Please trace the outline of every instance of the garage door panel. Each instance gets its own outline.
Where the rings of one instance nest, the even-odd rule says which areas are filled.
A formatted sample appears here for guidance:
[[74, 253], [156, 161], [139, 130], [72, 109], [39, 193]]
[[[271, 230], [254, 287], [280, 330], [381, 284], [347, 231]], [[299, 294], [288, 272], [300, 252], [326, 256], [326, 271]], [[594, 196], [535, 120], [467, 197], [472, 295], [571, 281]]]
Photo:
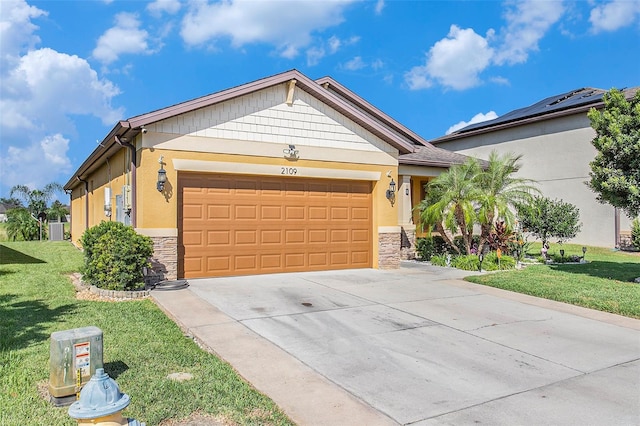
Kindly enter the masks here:
[[257, 206], [253, 205], [236, 205], [234, 211], [234, 220], [255, 220], [258, 218], [257, 211]]
[[260, 267], [262, 270], [269, 271], [273, 270], [276, 271], [280, 271], [283, 266], [282, 254], [264, 254], [260, 256]]
[[280, 205], [262, 205], [260, 214], [261, 220], [266, 220], [279, 221], [283, 219], [283, 207]]
[[[231, 244], [231, 240], [230, 231], [226, 230], [220, 230], [216, 231], [207, 231], [207, 242], [209, 245], [224, 246], [228, 246]], [[185, 240], [185, 246], [187, 243], [186, 238]]]
[[257, 259], [257, 255], [246, 254], [248, 255], [238, 255], [234, 256], [234, 266], [235, 270], [241, 273], [254, 272], [258, 271], [257, 264], [258, 266]]
[[306, 233], [304, 229], [290, 229], [288, 230], [284, 230], [285, 240], [286, 245], [298, 244], [302, 244], [306, 242]]
[[330, 233], [330, 240], [332, 244], [339, 243], [345, 243], [349, 241], [349, 230], [347, 229], [343, 229], [339, 230], [331, 230]]
[[279, 229], [275, 230], [260, 230], [260, 245], [281, 245], [284, 239], [282, 235], [283, 231]]
[[365, 265], [368, 265], [371, 254], [370, 251], [366, 250], [364, 251], [353, 251], [351, 254], [351, 261], [352, 265], [366, 267]]
[[220, 219], [231, 219], [231, 210], [230, 206], [226, 205], [217, 205], [207, 205], [207, 218], [211, 220]]
[[330, 253], [331, 265], [340, 266], [344, 266], [349, 265], [349, 260], [350, 256], [348, 251], [335, 251]]
[[349, 208], [347, 207], [330, 207], [330, 214], [331, 220], [345, 220], [349, 219]]
[[289, 253], [284, 255], [285, 263], [285, 268], [300, 268], [305, 266], [305, 253]]
[[370, 215], [370, 210], [362, 207], [352, 207], [351, 210], [351, 216], [352, 220], [363, 220], [367, 221], [370, 220], [369, 213]]
[[326, 221], [329, 216], [329, 206], [310, 206], [308, 209], [308, 217], [310, 221]]
[[234, 243], [237, 245], [244, 245], [242, 246], [251, 245], [256, 246], [258, 242], [258, 231], [254, 230], [236, 230], [234, 233]]
[[186, 219], [202, 219], [204, 218], [203, 211], [203, 206], [201, 205], [188, 204], [183, 206], [183, 217]]
[[285, 206], [284, 210], [285, 214], [285, 221], [306, 220], [306, 209], [304, 205], [294, 205], [292, 206]]
[[355, 243], [366, 243], [366, 244], [370, 243], [371, 239], [371, 234], [369, 230], [367, 229], [353, 229], [355, 230], [351, 230], [351, 240]]
[[[222, 272], [222, 273], [230, 271], [231, 261], [231, 256], [224, 255], [222, 256], [211, 256], [207, 257], [207, 272], [211, 271], [212, 272]], [[186, 270], [186, 264], [185, 267]]]
[[204, 240], [202, 236], [203, 231], [188, 231], [183, 234], [183, 238], [185, 243], [191, 246], [202, 246]]
[[309, 253], [309, 261], [308, 263], [310, 268], [314, 269], [321, 268], [325, 268], [329, 266], [329, 258], [328, 253], [324, 252], [320, 252], [316, 253]]
[[371, 183], [359, 182], [249, 176], [215, 175], [188, 173], [180, 173], [179, 178], [179, 201], [182, 206], [179, 216], [179, 275], [186, 278], [314, 270], [341, 269], [355, 267], [371, 267], [372, 259]]
[[329, 242], [328, 233], [329, 231], [325, 229], [310, 229], [308, 232], [309, 238], [308, 236], [308, 240], [310, 244], [319, 243], [323, 243], [325, 244]]

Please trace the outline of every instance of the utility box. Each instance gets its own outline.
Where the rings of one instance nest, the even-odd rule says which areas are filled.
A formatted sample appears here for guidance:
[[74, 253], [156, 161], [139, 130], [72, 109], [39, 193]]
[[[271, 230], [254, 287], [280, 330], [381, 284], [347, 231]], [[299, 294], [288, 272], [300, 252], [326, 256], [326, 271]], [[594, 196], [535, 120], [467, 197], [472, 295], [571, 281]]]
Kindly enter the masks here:
[[94, 326], [79, 328], [51, 333], [50, 344], [50, 371], [49, 390], [51, 401], [57, 406], [69, 405], [76, 400], [76, 394], [84, 384], [88, 382], [95, 373], [96, 369], [103, 368], [103, 335], [102, 330]]
[[64, 239], [64, 224], [61, 222], [50, 222], [49, 225], [49, 239], [52, 241], [63, 241]]

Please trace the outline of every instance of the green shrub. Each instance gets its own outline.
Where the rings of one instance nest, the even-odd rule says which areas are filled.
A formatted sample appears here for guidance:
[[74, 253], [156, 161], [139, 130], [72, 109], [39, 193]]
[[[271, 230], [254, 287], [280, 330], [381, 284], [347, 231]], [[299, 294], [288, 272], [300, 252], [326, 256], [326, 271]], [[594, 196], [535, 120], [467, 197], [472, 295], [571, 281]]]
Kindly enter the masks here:
[[429, 237], [422, 237], [417, 239], [416, 244], [416, 250], [419, 257], [423, 260], [430, 260], [433, 255], [441, 254], [445, 254], [447, 251], [447, 245], [442, 237], [438, 236], [431, 236]]
[[437, 254], [432, 256], [430, 260], [432, 265], [439, 266], [448, 266], [446, 265], [447, 255], [445, 254]]
[[482, 269], [488, 271], [503, 270], [514, 269], [516, 265], [516, 260], [514, 257], [506, 255], [502, 255], [499, 263], [498, 260], [497, 253], [493, 251], [486, 254], [483, 261], [482, 265]]
[[451, 266], [461, 270], [474, 271], [478, 270], [479, 260], [478, 255], [459, 255], [452, 259]]
[[636, 249], [640, 250], [640, 219], [636, 218], [632, 223], [631, 242], [633, 247]]
[[100, 288], [112, 290], [134, 290], [144, 287], [143, 267], [150, 267], [149, 258], [153, 253], [153, 244], [150, 238], [136, 233], [134, 229], [118, 222], [103, 222], [87, 230], [80, 239], [84, 249], [85, 264], [83, 269], [84, 279], [88, 282]]

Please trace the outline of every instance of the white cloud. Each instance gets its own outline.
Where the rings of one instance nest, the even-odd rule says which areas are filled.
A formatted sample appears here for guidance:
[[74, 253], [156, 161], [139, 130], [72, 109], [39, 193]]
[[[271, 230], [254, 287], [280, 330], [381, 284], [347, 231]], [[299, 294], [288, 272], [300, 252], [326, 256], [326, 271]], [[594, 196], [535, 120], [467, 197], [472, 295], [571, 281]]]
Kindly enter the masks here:
[[22, 147], [10, 146], [0, 160], [0, 179], [8, 188], [19, 184], [34, 188], [40, 188], [53, 181], [57, 181], [59, 177], [66, 178], [72, 171], [72, 165], [67, 155], [70, 141], [59, 134], [50, 135], [35, 143]]
[[[318, 64], [322, 58], [328, 55], [332, 55], [338, 52], [343, 47], [355, 44], [361, 39], [358, 37], [351, 37], [345, 40], [342, 40], [335, 36], [331, 36], [326, 42], [321, 42], [319, 45], [310, 47], [306, 51], [307, 61], [307, 65], [314, 66]], [[283, 53], [282, 56], [286, 56]]]
[[383, 0], [378, 0], [376, 3], [375, 9], [375, 13], [379, 16], [382, 12], [385, 6], [385, 1]]
[[47, 12], [29, 5], [23, 0], [16, 1], [2, 1], [0, 9], [0, 72], [3, 72], [13, 67], [19, 60], [20, 55], [38, 44], [41, 40], [33, 33], [39, 28], [31, 20], [42, 16], [46, 16]]
[[154, 49], [150, 49], [148, 43], [149, 35], [147, 31], [140, 29], [141, 23], [135, 14], [123, 12], [116, 15], [115, 20], [115, 26], [107, 30], [98, 40], [96, 48], [93, 51], [93, 57], [105, 64], [108, 64], [117, 60], [121, 54], [149, 54], [154, 53]]
[[172, 15], [176, 14], [181, 8], [181, 4], [179, 0], [155, 0], [147, 5], [147, 10], [154, 16], [158, 17], [165, 13]]
[[367, 66], [360, 56], [357, 56], [352, 59], [348, 61], [344, 64], [344, 68], [351, 71], [355, 71], [366, 67]]
[[301, 49], [311, 44], [313, 33], [344, 22], [343, 11], [354, 0], [318, 1], [274, 1], [229, 0], [221, 2], [195, 1], [190, 2], [189, 9], [182, 22], [181, 35], [186, 44], [193, 46], [199, 46], [214, 43], [222, 38], [228, 38], [235, 49], [251, 43], [267, 43], [275, 46], [276, 50], [281, 56], [289, 58], [295, 57]]
[[377, 59], [373, 61], [371, 65], [372, 68], [377, 71], [385, 66], [384, 62], [380, 59]]
[[490, 78], [490, 81], [494, 83], [499, 85], [510, 86], [510, 81], [506, 78], [499, 76], [494, 77]]
[[97, 74], [85, 59], [57, 52], [48, 48], [31, 51], [20, 59], [19, 65], [7, 75], [3, 82], [2, 96], [0, 100], [0, 106], [3, 113], [0, 119], [0, 128], [3, 132], [18, 129], [30, 130], [39, 129], [56, 129], [68, 131], [74, 127], [68, 120], [68, 115], [92, 115], [101, 119], [104, 124], [112, 124], [122, 117], [123, 110], [110, 107], [111, 99], [121, 92], [116, 85], [105, 79], [99, 79]]
[[546, 33], [552, 25], [558, 21], [565, 11], [562, 2], [553, 1], [526, 0], [515, 4], [505, 12], [505, 16], [507, 23], [507, 27], [501, 30], [499, 38], [503, 41], [497, 50], [494, 59], [495, 64], [501, 65], [506, 63], [510, 65], [527, 62], [529, 51], [538, 51], [538, 42]]
[[425, 65], [412, 68], [405, 76], [405, 80], [412, 90], [416, 90], [430, 87], [436, 82], [444, 86], [459, 90], [466, 89], [477, 85], [480, 81], [478, 75], [489, 65], [494, 52], [489, 46], [487, 39], [475, 33], [474, 29], [462, 29], [453, 24], [447, 37], [435, 43], [428, 52]]
[[614, 0], [610, 2], [596, 7], [592, 9], [589, 19], [592, 25], [592, 30], [597, 33], [603, 31], [614, 31], [620, 28], [631, 25], [640, 15], [640, 3], [636, 0]]
[[498, 116], [494, 111], [490, 111], [486, 114], [480, 113], [476, 114], [472, 119], [467, 122], [463, 121], [458, 122], [458, 123], [453, 125], [447, 130], [445, 134], [447, 135], [453, 132], [463, 128], [469, 125], [491, 120], [497, 118]]
[[328, 41], [329, 48], [331, 53], [336, 53], [342, 44], [342, 42], [338, 37], [334, 36], [332, 36]]

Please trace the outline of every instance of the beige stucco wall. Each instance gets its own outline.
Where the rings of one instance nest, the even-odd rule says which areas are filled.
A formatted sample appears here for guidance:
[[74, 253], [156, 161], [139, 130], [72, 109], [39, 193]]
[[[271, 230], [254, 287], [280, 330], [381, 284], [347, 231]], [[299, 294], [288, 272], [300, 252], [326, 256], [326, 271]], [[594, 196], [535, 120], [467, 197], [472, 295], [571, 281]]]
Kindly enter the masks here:
[[[595, 195], [584, 183], [589, 180], [589, 163], [595, 157], [596, 151], [590, 142], [595, 134], [585, 113], [567, 116], [437, 144], [439, 147], [483, 159], [487, 159], [491, 151], [495, 150], [501, 154], [509, 152], [522, 155], [522, 166], [518, 174], [523, 177], [535, 180], [544, 196], [563, 200], [579, 207], [581, 221], [583, 225], [582, 230], [571, 243], [608, 247], [615, 247], [614, 208], [597, 202]], [[621, 214], [621, 231], [630, 229], [630, 220]]]
[[[99, 168], [86, 179], [88, 186], [88, 217], [89, 227], [96, 225], [103, 221], [116, 220], [116, 195], [122, 194], [122, 187], [131, 182], [129, 149], [123, 148], [109, 158], [105, 158]], [[82, 183], [74, 189], [71, 196], [71, 231], [72, 239], [77, 242], [86, 228], [85, 223], [87, 216], [85, 192], [85, 185]], [[105, 215], [105, 188], [111, 188], [111, 199], [112, 213], [111, 217]]]

